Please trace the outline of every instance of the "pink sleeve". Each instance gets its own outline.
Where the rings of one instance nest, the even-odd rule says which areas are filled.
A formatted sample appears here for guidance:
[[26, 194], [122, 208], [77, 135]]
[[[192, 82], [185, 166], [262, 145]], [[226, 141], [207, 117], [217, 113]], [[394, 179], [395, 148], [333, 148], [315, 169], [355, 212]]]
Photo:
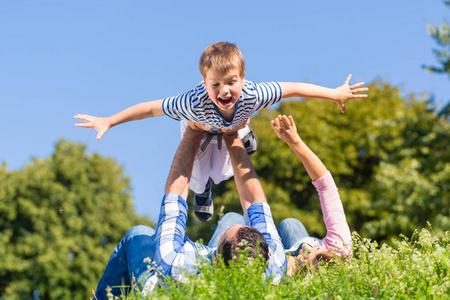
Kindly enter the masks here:
[[352, 254], [352, 242], [350, 230], [347, 223], [342, 203], [336, 185], [330, 172], [329, 171], [321, 177], [312, 183], [318, 192], [321, 204], [322, 211], [327, 233], [325, 237], [322, 241], [322, 245], [329, 250], [335, 251], [338, 255], [347, 256]]

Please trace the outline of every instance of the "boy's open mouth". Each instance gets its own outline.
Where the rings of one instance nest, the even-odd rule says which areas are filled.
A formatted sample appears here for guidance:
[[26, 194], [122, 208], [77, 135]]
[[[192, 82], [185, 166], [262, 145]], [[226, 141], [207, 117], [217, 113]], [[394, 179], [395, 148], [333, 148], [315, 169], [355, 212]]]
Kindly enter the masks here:
[[231, 105], [232, 101], [232, 97], [226, 99], [220, 98], [218, 99], [221, 105], [223, 106], [227, 106]]

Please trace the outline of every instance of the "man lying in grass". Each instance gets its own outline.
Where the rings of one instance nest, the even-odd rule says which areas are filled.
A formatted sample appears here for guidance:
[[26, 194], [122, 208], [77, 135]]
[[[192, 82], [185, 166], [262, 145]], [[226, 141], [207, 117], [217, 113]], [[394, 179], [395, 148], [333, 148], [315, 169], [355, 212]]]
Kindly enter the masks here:
[[[188, 186], [194, 158], [205, 128], [195, 123], [190, 124], [175, 155], [167, 182], [156, 232], [151, 228], [144, 226], [133, 227], [116, 247], [96, 291], [96, 299], [107, 299], [106, 288], [113, 295], [118, 295], [128, 287], [137, 287], [145, 294], [152, 290], [162, 277], [169, 276], [180, 282], [186, 282], [182, 273], [196, 273], [198, 261], [204, 259], [213, 260], [216, 255], [221, 255], [226, 265], [230, 259], [236, 259], [243, 244], [251, 250], [247, 254], [251, 257], [262, 256], [267, 262], [266, 276], [270, 276], [273, 283], [278, 283], [286, 270], [287, 264], [284, 249], [289, 249], [289, 264], [286, 275], [291, 276], [307, 264], [314, 265], [321, 259], [329, 259], [333, 255], [351, 255], [351, 237], [337, 189], [331, 175], [316, 155], [303, 143], [298, 134], [292, 117], [278, 116], [271, 124], [277, 135], [289, 145], [303, 163], [319, 194], [328, 235], [322, 240], [310, 237], [301, 223], [294, 219], [286, 219], [276, 229], [263, 189], [241, 140], [237, 134], [238, 128], [232, 131], [224, 131], [224, 138], [230, 154], [236, 184], [245, 217], [229, 212], [221, 220], [208, 246], [190, 241], [185, 234], [187, 215], [187, 204], [185, 200], [188, 194]], [[154, 266], [161, 269], [159, 278], [154, 268], [147, 268], [148, 264], [144, 263], [145, 258], [150, 258]]]
[[[153, 290], [157, 282], [162, 283], [161, 279], [168, 276], [180, 282], [185, 282], [183, 274], [196, 273], [199, 260], [207, 259], [212, 261], [217, 255], [221, 255], [226, 263], [231, 259], [235, 259], [239, 248], [245, 244], [250, 250], [249, 257], [262, 256], [267, 262], [266, 277], [270, 278], [274, 283], [278, 283], [286, 270], [287, 264], [283, 246], [273, 221], [270, 209], [260, 182], [252, 165], [245, 148], [237, 133], [238, 128], [223, 133], [230, 156], [237, 188], [244, 213], [245, 226], [232, 221], [237, 214], [227, 214], [222, 220], [208, 246], [192, 242], [186, 235], [187, 206], [188, 186], [195, 157], [205, 128], [195, 123], [190, 123], [175, 155], [167, 181], [156, 231], [149, 227], [143, 226], [133, 227], [115, 248], [97, 288], [95, 299], [108, 299], [108, 296], [119, 295], [124, 291], [128, 292], [131, 286], [138, 288], [144, 295]], [[161, 270], [157, 272], [143, 261], [149, 257], [152, 263]]]

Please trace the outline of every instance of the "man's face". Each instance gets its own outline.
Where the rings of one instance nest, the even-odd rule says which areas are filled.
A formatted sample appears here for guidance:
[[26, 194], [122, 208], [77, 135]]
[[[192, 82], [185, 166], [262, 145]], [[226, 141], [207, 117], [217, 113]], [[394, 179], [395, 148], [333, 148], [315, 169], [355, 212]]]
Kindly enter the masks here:
[[226, 73], [225, 74], [217, 71], [212, 68], [205, 73], [204, 84], [208, 92], [209, 97], [217, 107], [222, 116], [226, 119], [233, 116], [236, 103], [240, 97], [245, 81], [244, 77], [241, 77], [238, 69], [233, 69]]

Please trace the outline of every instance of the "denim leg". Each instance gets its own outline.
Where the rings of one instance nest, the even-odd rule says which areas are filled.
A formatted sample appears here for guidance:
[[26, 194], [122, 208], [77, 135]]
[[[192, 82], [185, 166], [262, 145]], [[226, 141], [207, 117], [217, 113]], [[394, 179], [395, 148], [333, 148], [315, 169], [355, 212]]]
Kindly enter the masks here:
[[282, 241], [284, 248], [287, 249], [291, 248], [294, 244], [304, 237], [308, 237], [309, 235], [303, 224], [299, 220], [292, 218], [287, 218], [280, 223], [277, 229]]
[[217, 247], [221, 235], [227, 230], [236, 224], [245, 225], [244, 219], [242, 215], [232, 212], [228, 212], [230, 213], [225, 214], [219, 222], [209, 243], [208, 244], [209, 247]]
[[95, 296], [99, 300], [107, 300], [106, 289], [109, 285], [112, 289], [111, 293], [115, 296], [120, 296], [123, 291], [129, 292], [134, 277], [136, 281], [148, 271], [148, 264], [143, 262], [146, 257], [153, 259], [154, 253], [154, 238], [155, 230], [149, 227], [141, 225], [131, 228], [128, 232], [115, 248], [107, 265], [103, 275], [98, 285]]

